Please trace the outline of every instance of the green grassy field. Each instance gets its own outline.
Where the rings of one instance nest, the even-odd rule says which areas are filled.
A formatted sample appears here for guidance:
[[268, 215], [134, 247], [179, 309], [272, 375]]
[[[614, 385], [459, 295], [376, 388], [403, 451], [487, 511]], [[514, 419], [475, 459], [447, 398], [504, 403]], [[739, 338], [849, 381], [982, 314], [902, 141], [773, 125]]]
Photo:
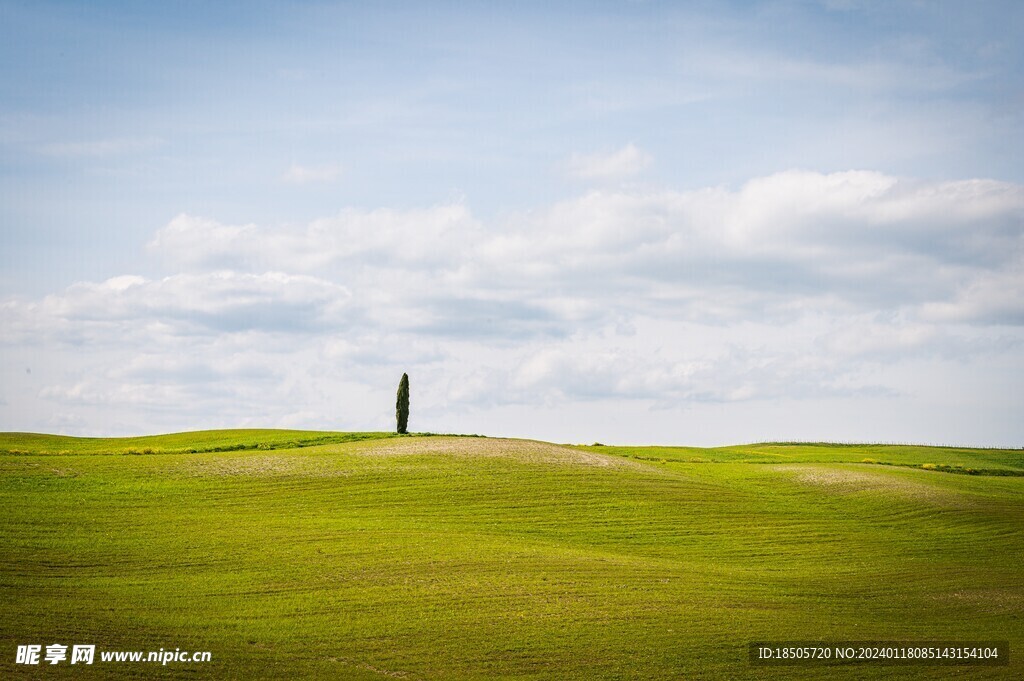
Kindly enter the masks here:
[[[1022, 451], [882, 446], [754, 445], [713, 449], [679, 448], [566, 447], [521, 440], [280, 431], [215, 431], [128, 439], [84, 439], [22, 434], [0, 434], [0, 594], [0, 678], [285, 678], [756, 679], [801, 678], [865, 679], [1024, 678], [1024, 460]], [[939, 639], [1008, 640], [1014, 653], [1009, 667], [752, 667], [747, 660], [747, 643], [754, 640], [930, 640]], [[18, 644], [96, 644], [98, 650], [211, 650], [210, 664], [96, 663], [91, 666], [15, 665]]]

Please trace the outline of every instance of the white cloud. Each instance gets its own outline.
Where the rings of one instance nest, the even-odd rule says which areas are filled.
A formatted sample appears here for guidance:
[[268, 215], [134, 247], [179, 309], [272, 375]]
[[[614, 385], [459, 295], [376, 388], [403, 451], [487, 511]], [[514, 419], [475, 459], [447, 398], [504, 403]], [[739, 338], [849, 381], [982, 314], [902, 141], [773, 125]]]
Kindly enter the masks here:
[[225, 225], [214, 220], [185, 214], [179, 215], [154, 235], [146, 248], [173, 265], [194, 268], [227, 267], [250, 270], [273, 269], [308, 272], [352, 264], [377, 266], [430, 267], [464, 258], [468, 248], [472, 247], [478, 227], [465, 205], [454, 203], [422, 209], [403, 211], [380, 209], [369, 211], [345, 210], [336, 216], [313, 221], [304, 227], [258, 227], [254, 225]]
[[248, 251], [253, 248], [260, 236], [258, 228], [254, 224], [240, 225], [224, 225], [211, 219], [183, 214], [174, 217], [163, 229], [158, 230], [146, 247], [150, 250], [156, 252], [180, 265], [190, 266], [237, 267], [244, 265], [246, 259], [252, 256]]
[[832, 313], [860, 310], [912, 308], [939, 301], [950, 301], [971, 284], [999, 274], [1010, 291], [1020, 291], [1020, 284], [1011, 274], [1020, 269], [1014, 255], [1024, 243], [1024, 187], [987, 180], [924, 183], [867, 172], [823, 174], [793, 171], [753, 180], [735, 191], [717, 187], [687, 192], [595, 191], [523, 218], [514, 227], [485, 240], [463, 274], [477, 290], [488, 285], [558, 293], [571, 299], [597, 301], [606, 309], [628, 309], [707, 321], [773, 317], [780, 320], [817, 309]]
[[828, 355], [852, 360], [866, 358], [890, 360], [896, 358], [923, 354], [944, 336], [941, 330], [930, 324], [897, 320], [882, 321], [859, 314], [818, 340]]
[[[725, 333], [729, 340], [719, 346], [705, 342], [697, 347], [666, 347], [647, 338], [623, 346], [624, 337], [616, 335], [602, 341], [574, 338], [499, 352], [488, 368], [474, 368], [451, 379], [446, 396], [451, 406], [490, 407], [501, 404], [559, 406], [578, 402], [611, 401], [639, 401], [661, 410], [696, 404], [839, 397], [888, 392], [882, 384], [865, 380], [860, 375], [860, 364], [845, 356], [831, 355], [813, 344], [813, 327], [802, 324], [788, 330], [784, 340], [772, 338], [774, 332], [762, 326], [753, 329], [764, 333], [756, 344], [736, 331]], [[650, 320], [643, 325], [649, 328], [652, 324], [668, 334], [665, 338], [696, 329], [692, 326]]]
[[1024, 258], [1020, 258], [1010, 268], [984, 273], [962, 286], [951, 300], [931, 302], [923, 306], [922, 318], [938, 322], [966, 322], [971, 323], [1024, 325]]
[[310, 166], [305, 166], [293, 163], [283, 174], [282, 179], [287, 183], [301, 185], [319, 183], [330, 183], [336, 181], [341, 174], [342, 168], [336, 164], [329, 164]]
[[621, 149], [612, 153], [572, 154], [567, 163], [567, 169], [570, 175], [577, 178], [587, 180], [612, 180], [628, 178], [636, 175], [650, 165], [653, 159], [650, 154], [630, 143]]
[[62, 293], [47, 296], [40, 301], [8, 300], [1, 309], [5, 332], [0, 338], [10, 343], [27, 342], [44, 338], [65, 343], [115, 344], [141, 335], [175, 333], [204, 334], [255, 330], [290, 333], [312, 333], [336, 328], [350, 320], [354, 312], [349, 291], [343, 286], [310, 276], [273, 272], [250, 274], [226, 271], [196, 274], [179, 274], [155, 280], [134, 276], [119, 276], [99, 283], [83, 282], [72, 285]]

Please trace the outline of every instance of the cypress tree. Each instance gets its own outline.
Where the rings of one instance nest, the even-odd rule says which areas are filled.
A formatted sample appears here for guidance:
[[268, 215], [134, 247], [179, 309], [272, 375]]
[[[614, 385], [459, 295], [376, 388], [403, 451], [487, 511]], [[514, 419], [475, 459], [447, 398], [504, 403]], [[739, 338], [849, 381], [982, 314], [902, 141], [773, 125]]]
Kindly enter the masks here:
[[403, 373], [398, 387], [396, 407], [397, 427], [397, 433], [402, 434], [407, 434], [409, 410], [409, 381], [407, 373]]

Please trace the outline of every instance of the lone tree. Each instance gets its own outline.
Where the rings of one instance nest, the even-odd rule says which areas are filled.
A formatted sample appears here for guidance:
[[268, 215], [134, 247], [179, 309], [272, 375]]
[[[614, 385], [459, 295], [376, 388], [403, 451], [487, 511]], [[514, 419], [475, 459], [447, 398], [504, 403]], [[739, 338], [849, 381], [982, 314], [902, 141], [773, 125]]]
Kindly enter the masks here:
[[397, 427], [397, 433], [402, 434], [407, 434], [409, 410], [409, 381], [407, 373], [403, 373], [398, 387], [396, 407]]

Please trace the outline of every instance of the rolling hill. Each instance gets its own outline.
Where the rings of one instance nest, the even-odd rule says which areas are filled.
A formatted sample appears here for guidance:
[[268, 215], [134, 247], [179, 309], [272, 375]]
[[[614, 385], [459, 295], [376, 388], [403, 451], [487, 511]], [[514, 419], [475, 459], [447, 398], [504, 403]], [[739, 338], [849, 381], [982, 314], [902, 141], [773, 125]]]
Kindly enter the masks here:
[[[721, 448], [565, 446], [533, 441], [472, 437], [252, 430], [200, 432], [126, 439], [96, 439], [0, 433], [0, 588], [3, 594], [1, 677], [46, 678], [68, 675], [66, 665], [16, 665], [15, 648], [27, 644], [96, 644], [97, 662], [74, 669], [74, 678], [629, 679], [866, 678], [940, 679], [965, 668], [935, 666], [755, 667], [746, 659], [749, 641], [932, 640], [1008, 641], [1014, 651], [1024, 650], [1024, 451], [884, 446], [765, 444]], [[99, 651], [161, 650], [211, 651], [209, 663], [100, 662]], [[1008, 665], [972, 668], [971, 678], [1021, 678], [1024, 662], [1017, 652]]]

